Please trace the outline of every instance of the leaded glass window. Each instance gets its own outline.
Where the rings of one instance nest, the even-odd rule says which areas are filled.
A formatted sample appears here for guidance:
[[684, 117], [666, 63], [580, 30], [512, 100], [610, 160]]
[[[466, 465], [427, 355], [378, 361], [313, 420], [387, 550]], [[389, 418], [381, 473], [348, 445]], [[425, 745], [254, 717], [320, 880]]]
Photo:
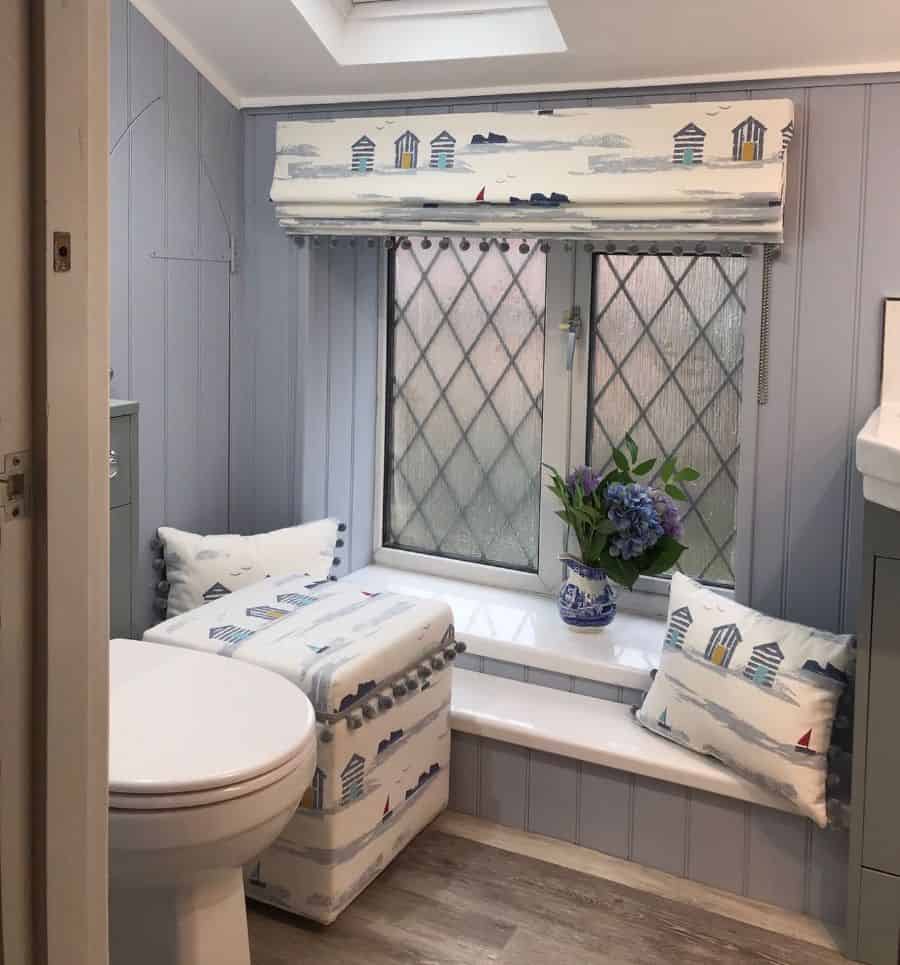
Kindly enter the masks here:
[[681, 465], [690, 464], [701, 472], [701, 478], [689, 488], [685, 519], [685, 540], [689, 547], [679, 563], [679, 570], [707, 582], [733, 587], [740, 438], [739, 433], [746, 276], [745, 258], [713, 255], [602, 254], [594, 258], [588, 460], [595, 468], [611, 466], [611, 450], [630, 434], [645, 454], [675, 455]]
[[412, 239], [412, 245], [395, 250], [390, 270], [386, 411], [384, 546], [533, 572], [538, 569], [545, 322], [546, 256], [535, 244], [526, 249], [491, 242], [484, 251], [479, 243], [422, 246], [421, 239]]

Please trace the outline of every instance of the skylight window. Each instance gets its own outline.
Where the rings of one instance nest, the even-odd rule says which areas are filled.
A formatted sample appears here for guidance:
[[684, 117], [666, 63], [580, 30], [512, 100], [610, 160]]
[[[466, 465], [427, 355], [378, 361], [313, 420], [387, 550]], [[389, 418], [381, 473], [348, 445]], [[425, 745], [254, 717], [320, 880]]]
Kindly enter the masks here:
[[435, 61], [562, 52], [567, 49], [548, 0], [293, 0], [294, 4], [338, 64], [347, 65]]

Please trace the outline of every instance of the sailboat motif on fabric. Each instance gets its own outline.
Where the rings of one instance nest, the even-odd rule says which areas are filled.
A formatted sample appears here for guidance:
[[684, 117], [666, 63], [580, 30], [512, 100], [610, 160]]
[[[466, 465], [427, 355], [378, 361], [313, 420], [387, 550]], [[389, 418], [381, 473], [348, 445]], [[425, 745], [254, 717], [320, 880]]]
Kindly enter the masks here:
[[811, 730], [808, 730], [798, 741], [795, 747], [796, 752], [810, 755], [814, 755], [816, 752], [809, 747], [811, 736]]
[[658, 726], [662, 729], [669, 731], [671, 730], [671, 726], [668, 722], [667, 712], [668, 708], [666, 707], [659, 716], [657, 722]]

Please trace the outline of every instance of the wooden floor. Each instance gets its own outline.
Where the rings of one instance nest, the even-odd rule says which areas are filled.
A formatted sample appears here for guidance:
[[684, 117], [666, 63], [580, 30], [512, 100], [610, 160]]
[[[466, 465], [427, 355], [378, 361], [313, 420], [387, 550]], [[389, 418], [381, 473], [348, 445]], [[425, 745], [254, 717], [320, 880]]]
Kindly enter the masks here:
[[538, 859], [447, 834], [432, 826], [420, 835], [332, 926], [319, 926], [258, 904], [250, 904], [249, 919], [252, 965], [479, 965], [484, 962], [510, 965], [620, 965], [764, 963], [768, 965], [846, 965], [847, 960], [831, 950], [711, 912], [703, 908]]

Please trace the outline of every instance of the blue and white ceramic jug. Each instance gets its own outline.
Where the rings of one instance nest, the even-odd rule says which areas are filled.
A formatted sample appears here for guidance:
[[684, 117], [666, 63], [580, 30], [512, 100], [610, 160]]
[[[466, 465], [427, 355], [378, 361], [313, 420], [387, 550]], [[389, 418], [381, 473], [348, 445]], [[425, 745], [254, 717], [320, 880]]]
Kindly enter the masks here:
[[559, 591], [558, 604], [561, 619], [575, 630], [597, 630], [609, 625], [615, 617], [617, 593], [615, 587], [610, 583], [604, 569], [588, 566], [573, 556], [563, 555], [560, 559], [567, 565], [567, 574]]

